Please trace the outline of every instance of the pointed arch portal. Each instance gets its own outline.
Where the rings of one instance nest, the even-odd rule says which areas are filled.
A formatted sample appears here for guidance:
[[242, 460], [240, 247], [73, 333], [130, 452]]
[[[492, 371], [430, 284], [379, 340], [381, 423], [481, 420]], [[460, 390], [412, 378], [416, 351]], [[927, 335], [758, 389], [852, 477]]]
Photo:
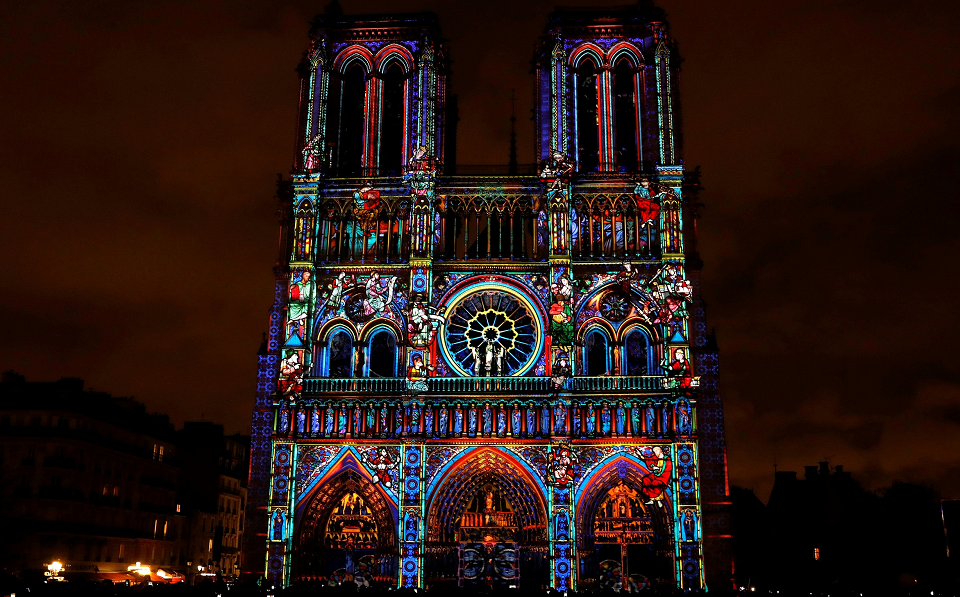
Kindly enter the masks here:
[[[668, 482], [661, 481], [659, 471], [651, 471], [625, 454], [612, 459], [591, 475], [578, 500], [577, 526], [580, 573], [584, 587], [593, 583], [602, 588], [612, 589], [625, 578], [639, 587], [656, 579], [667, 579], [673, 577], [674, 559], [674, 537], [671, 501], [667, 492]], [[671, 474], [667, 468], [666, 478]]]
[[357, 471], [346, 467], [317, 487], [300, 515], [294, 540], [292, 579], [331, 578], [339, 574], [368, 574], [371, 584], [393, 584], [396, 571], [396, 522], [388, 501], [382, 490]]
[[507, 452], [493, 448], [481, 448], [466, 453], [448, 469], [433, 495], [428, 498], [425, 574], [431, 584], [482, 584], [493, 586], [504, 584], [539, 586], [549, 582], [547, 519], [546, 499], [541, 488], [528, 471]]

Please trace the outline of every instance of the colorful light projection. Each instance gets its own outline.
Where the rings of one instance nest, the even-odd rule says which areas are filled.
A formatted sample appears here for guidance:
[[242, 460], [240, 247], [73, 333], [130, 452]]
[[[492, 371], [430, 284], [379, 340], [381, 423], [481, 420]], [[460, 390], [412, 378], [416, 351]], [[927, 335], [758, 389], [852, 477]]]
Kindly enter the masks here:
[[[540, 167], [537, 176], [453, 177], [443, 174], [447, 57], [433, 24], [399, 20], [385, 30], [356, 18], [363, 39], [321, 20], [305, 68], [305, 110], [299, 170], [284, 193], [287, 267], [278, 269], [277, 295], [260, 363], [252, 480], [269, 488], [259, 505], [267, 515], [266, 567], [269, 578], [284, 585], [299, 577], [410, 587], [471, 584], [639, 589], [672, 573], [681, 589], [704, 587], [703, 540], [699, 460], [700, 365], [690, 345], [696, 299], [683, 247], [684, 173], [674, 162], [669, 43], [661, 22], [626, 21], [622, 32], [598, 39], [554, 22], [538, 53]], [[627, 547], [654, 550], [656, 559], [630, 559]], [[620, 557], [609, 557], [608, 548], [625, 548]]]

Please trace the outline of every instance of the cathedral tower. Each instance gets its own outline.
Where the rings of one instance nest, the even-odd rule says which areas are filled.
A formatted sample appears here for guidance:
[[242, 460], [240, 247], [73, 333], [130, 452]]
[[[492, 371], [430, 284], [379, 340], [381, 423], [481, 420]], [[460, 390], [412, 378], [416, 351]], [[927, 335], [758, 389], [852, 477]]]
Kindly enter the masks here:
[[539, 175], [453, 175], [450, 145], [456, 114], [447, 91], [447, 58], [436, 17], [430, 14], [345, 16], [334, 10], [316, 19], [302, 69], [299, 147], [292, 178], [279, 183], [282, 240], [270, 329], [261, 348], [251, 461], [251, 495], [246, 568], [263, 563], [269, 580], [284, 584], [313, 577], [397, 586], [492, 584], [577, 588], [624, 585], [729, 586], [730, 576], [723, 421], [717, 385], [717, 348], [706, 332], [691, 219], [698, 180], [682, 167], [676, 123], [676, 50], [658, 8], [554, 12], [535, 52]]

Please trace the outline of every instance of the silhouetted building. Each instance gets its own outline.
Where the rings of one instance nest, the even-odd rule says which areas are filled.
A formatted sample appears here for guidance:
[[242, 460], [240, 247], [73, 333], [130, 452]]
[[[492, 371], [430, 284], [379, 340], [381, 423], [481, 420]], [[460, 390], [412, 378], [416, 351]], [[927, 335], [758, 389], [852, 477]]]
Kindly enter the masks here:
[[0, 563], [8, 571], [19, 575], [38, 573], [55, 560], [64, 564], [65, 576], [118, 581], [143, 578], [129, 573], [130, 566], [149, 567], [155, 581], [165, 580], [162, 574], [194, 578], [200, 575], [231, 577], [239, 573], [248, 469], [249, 436], [226, 436], [222, 426], [208, 422], [188, 423], [177, 433], [166, 415], [147, 413], [142, 403], [84, 389], [84, 380], [67, 378], [54, 382], [26, 382], [23, 377], [7, 371], [0, 384], [0, 527], [4, 541], [0, 542]]
[[771, 541], [771, 530], [765, 505], [752, 490], [734, 486], [730, 491], [732, 506], [733, 553], [735, 565], [735, 580], [738, 587], [768, 586], [769, 560], [768, 552]]
[[139, 562], [153, 569], [180, 569], [183, 516], [177, 509], [176, 492], [178, 477], [173, 427], [165, 415], [147, 414], [143, 405], [129, 398], [118, 398], [102, 392], [84, 391], [81, 379], [64, 378], [56, 382], [26, 382], [23, 377], [9, 372], [3, 375], [0, 391], [0, 514], [2, 565], [10, 572], [25, 573], [41, 570], [45, 564], [57, 559], [66, 565], [66, 573], [126, 573], [129, 566]]
[[239, 574], [246, 494], [249, 442], [248, 436], [226, 436], [222, 426], [209, 422], [187, 422], [177, 436], [183, 466], [180, 490], [181, 507], [191, 520], [186, 535], [186, 556], [188, 564], [188, 577], [221, 575], [231, 577]]
[[792, 471], [777, 471], [768, 504], [764, 507], [750, 490], [732, 488], [735, 568], [738, 586], [755, 586], [757, 591], [814, 592], [831, 590], [889, 592], [899, 588], [947, 591], [958, 589], [957, 580], [948, 567], [939, 497], [934, 490], [917, 484], [897, 483], [878, 492], [865, 491], [841, 466], [831, 468], [826, 461], [816, 466], [807, 466], [801, 479]]

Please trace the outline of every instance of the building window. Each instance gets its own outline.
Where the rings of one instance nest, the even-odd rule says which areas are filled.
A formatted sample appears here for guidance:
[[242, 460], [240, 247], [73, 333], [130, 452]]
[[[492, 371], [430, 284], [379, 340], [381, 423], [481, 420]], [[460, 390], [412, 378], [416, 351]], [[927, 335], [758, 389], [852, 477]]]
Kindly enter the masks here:
[[817, 561], [821, 560], [820, 559], [820, 552], [819, 548], [814, 548], [814, 559]]
[[614, 131], [615, 137], [616, 164], [619, 170], [629, 172], [637, 170], [638, 166], [637, 151], [637, 122], [638, 116], [635, 80], [636, 76], [628, 58], [622, 58], [617, 62], [613, 73], [614, 77], [615, 127]]
[[633, 376], [638, 376], [649, 375], [649, 357], [650, 345], [646, 336], [641, 330], [635, 330], [628, 335], [625, 344], [626, 375]]
[[112, 494], [115, 498], [116, 497], [119, 495], [119, 487], [114, 485]]
[[576, 85], [576, 97], [577, 151], [580, 171], [587, 172], [597, 171], [599, 164], [598, 93], [598, 82], [596, 73], [597, 65], [589, 58], [585, 58], [577, 70]]
[[333, 98], [333, 102], [339, 101], [339, 119], [336, 134], [332, 139], [337, 171], [339, 176], [355, 176], [361, 174], [363, 156], [365, 119], [364, 109], [366, 85], [364, 69], [356, 63], [347, 69], [338, 85], [339, 91]]
[[384, 330], [374, 335], [370, 346], [370, 376], [374, 377], [389, 378], [396, 377], [396, 342], [392, 333]]
[[404, 91], [405, 83], [403, 69], [399, 63], [393, 62], [386, 70], [383, 76], [382, 106], [380, 130], [379, 163], [380, 176], [392, 176], [399, 175], [403, 166], [404, 118]]
[[587, 340], [584, 347], [586, 366], [586, 371], [588, 376], [600, 376], [605, 375], [609, 372], [608, 363], [608, 347], [606, 338], [601, 332], [595, 331], [587, 335]]
[[353, 344], [350, 335], [344, 331], [339, 331], [329, 340], [329, 377], [334, 378], [346, 378], [353, 377]]
[[162, 462], [163, 461], [164, 453], [164, 446], [160, 445], [159, 448], [158, 457], [158, 461]]
[[207, 550], [208, 552], [212, 552], [213, 544], [213, 540], [212, 538], [208, 540], [208, 546]]
[[176, 504], [176, 512], [179, 513], [181, 512], [181, 506], [178, 502], [178, 504]]

